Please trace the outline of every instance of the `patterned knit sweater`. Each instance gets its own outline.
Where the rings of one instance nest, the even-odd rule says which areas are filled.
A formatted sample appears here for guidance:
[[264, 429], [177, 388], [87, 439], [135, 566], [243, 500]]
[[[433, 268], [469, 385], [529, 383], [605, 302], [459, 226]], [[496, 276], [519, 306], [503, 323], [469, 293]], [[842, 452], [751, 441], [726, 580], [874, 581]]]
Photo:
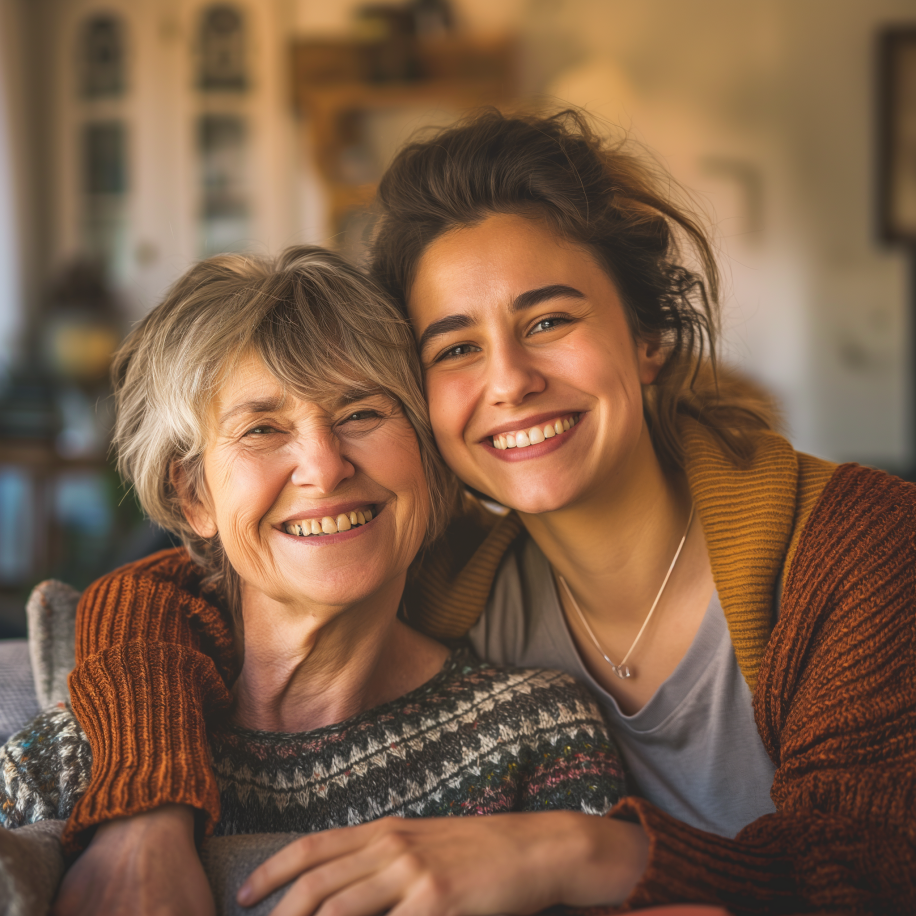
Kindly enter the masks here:
[[[776, 769], [771, 795], [778, 810], [727, 839], [686, 825], [641, 798], [625, 797], [608, 816], [640, 821], [650, 840], [648, 866], [623, 909], [683, 901], [723, 905], [736, 914], [801, 912], [916, 913], [916, 487], [881, 473], [853, 465], [836, 466], [798, 453], [779, 435], [761, 435], [749, 466], [736, 469], [703, 427], [688, 421], [684, 433], [687, 478], [707, 542], [712, 569], [738, 662], [753, 693], [755, 723]], [[227, 701], [225, 681], [236, 670], [231, 633], [224, 614], [201, 596], [198, 572], [181, 552], [166, 552], [114, 573], [87, 589], [77, 618], [77, 667], [70, 679], [71, 700], [94, 749], [93, 782], [68, 823], [68, 841], [77, 847], [94, 824], [171, 802], [190, 804], [218, 819], [218, 794], [207, 751], [204, 714]], [[474, 512], [454, 521], [440, 550], [428, 556], [410, 599], [410, 618], [421, 630], [441, 638], [465, 633], [481, 614], [500, 561], [522, 526], [513, 512], [499, 520]], [[774, 591], [781, 575], [783, 585], [778, 622], [772, 620]]]
[[[223, 721], [210, 732], [210, 747], [220, 795], [221, 814], [216, 833], [310, 832], [360, 823], [385, 816], [424, 817], [565, 809], [604, 815], [621, 796], [624, 780], [619, 758], [596, 704], [586, 690], [564, 674], [549, 671], [494, 668], [475, 658], [467, 649], [453, 652], [438, 675], [403, 697], [334, 725], [296, 735], [247, 730]], [[44, 711], [0, 749], [0, 826], [15, 827], [46, 818], [67, 818], [91, 781], [92, 750], [70, 707], [62, 706]]]

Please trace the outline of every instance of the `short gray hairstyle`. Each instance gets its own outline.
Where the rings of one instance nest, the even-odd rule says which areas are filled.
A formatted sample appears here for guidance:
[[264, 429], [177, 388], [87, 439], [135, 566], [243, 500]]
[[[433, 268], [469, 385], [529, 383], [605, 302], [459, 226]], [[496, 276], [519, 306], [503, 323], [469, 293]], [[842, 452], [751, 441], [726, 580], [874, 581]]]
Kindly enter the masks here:
[[237, 584], [225, 559], [218, 536], [206, 540], [195, 533], [184, 516], [175, 473], [180, 469], [192, 493], [200, 492], [210, 406], [227, 371], [244, 356], [254, 353], [287, 391], [305, 399], [321, 401], [343, 391], [384, 394], [399, 404], [416, 432], [430, 496], [427, 544], [443, 531], [454, 502], [457, 486], [435, 447], [422, 388], [422, 377], [410, 326], [378, 285], [335, 253], [316, 247], [293, 247], [273, 259], [241, 255], [221, 255], [198, 262], [179, 279], [159, 306], [134, 328], [115, 355], [112, 371], [115, 403], [114, 445], [121, 476], [133, 486], [142, 508], [152, 520], [179, 537], [206, 574], [205, 582], [233, 606]]

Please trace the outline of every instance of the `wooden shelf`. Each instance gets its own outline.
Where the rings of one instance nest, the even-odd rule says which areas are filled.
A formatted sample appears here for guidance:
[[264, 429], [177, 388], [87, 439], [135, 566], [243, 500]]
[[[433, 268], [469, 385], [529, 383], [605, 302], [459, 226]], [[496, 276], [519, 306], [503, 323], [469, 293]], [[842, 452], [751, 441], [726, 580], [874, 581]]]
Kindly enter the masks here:
[[293, 93], [297, 109], [304, 117], [305, 145], [310, 151], [329, 198], [327, 238], [340, 238], [349, 217], [370, 205], [377, 186], [372, 182], [347, 179], [345, 163], [348, 154], [370, 142], [362, 133], [368, 114], [397, 110], [444, 108], [452, 116], [490, 105], [501, 108], [517, 99], [517, 42], [507, 37], [480, 39], [452, 36], [418, 43], [413, 49], [412, 65], [418, 74], [415, 80], [371, 81], [367, 78], [366, 46], [354, 41], [298, 41], [293, 48]]

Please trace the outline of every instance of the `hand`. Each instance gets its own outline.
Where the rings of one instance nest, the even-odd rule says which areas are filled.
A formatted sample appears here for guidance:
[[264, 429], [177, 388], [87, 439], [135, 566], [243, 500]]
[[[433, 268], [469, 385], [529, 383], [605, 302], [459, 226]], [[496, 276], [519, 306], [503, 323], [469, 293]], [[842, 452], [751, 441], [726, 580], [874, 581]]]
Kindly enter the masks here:
[[578, 813], [557, 811], [553, 812], [428, 819], [387, 818], [358, 826], [311, 834], [294, 841], [255, 870], [239, 891], [238, 902], [249, 907], [288, 882], [296, 880], [273, 912], [273, 916], [371, 916], [391, 909], [392, 916], [482, 916], [495, 913], [530, 914], [556, 904], [583, 906], [619, 903], [627, 897], [646, 867], [649, 843], [640, 825]]
[[92, 841], [66, 874], [51, 911], [51, 916], [215, 916], [215, 906], [211, 890], [194, 843], [194, 817], [192, 808], [170, 805], [147, 813], [110, 822], [99, 827]]

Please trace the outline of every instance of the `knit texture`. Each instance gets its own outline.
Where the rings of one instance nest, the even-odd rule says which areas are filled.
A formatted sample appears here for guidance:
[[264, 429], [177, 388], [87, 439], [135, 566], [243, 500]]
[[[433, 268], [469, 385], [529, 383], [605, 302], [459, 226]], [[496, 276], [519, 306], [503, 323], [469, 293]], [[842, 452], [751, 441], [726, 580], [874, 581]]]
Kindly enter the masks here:
[[[462, 649], [450, 656], [439, 675], [405, 696], [335, 725], [300, 734], [282, 734], [244, 729], [222, 721], [210, 734], [210, 748], [223, 810], [215, 833], [309, 832], [360, 823], [386, 816], [423, 817], [566, 809], [602, 815], [621, 797], [624, 778], [618, 754], [592, 696], [567, 675], [549, 671], [493, 668]], [[68, 817], [89, 783], [93, 752], [69, 706], [47, 709], [0, 749], [0, 826], [17, 827], [43, 819]]]
[[[736, 913], [780, 913], [818, 909], [867, 913], [916, 913], [916, 840], [912, 818], [916, 780], [914, 566], [914, 487], [875, 471], [851, 465], [839, 467], [796, 453], [776, 435], [764, 435], [749, 466], [739, 470], [726, 461], [704, 429], [686, 427], [688, 479], [708, 541], [712, 568], [741, 669], [753, 690], [757, 728], [776, 766], [773, 795], [778, 811], [753, 823], [732, 841], [687, 827], [641, 799], [624, 799], [610, 815], [640, 821], [651, 839], [648, 869], [624, 908], [681, 901], [726, 905]], [[461, 632], [478, 619], [505, 549], [521, 529], [514, 513], [499, 519], [477, 510], [456, 522], [438, 551], [429, 557], [414, 588], [411, 621], [437, 636]], [[153, 641], [142, 633], [175, 632], [188, 650], [199, 651], [200, 641], [190, 642], [187, 610], [201, 600], [175, 586], [192, 568], [186, 556], [175, 550], [110, 575], [99, 588], [121, 589], [122, 601], [101, 600], [101, 592], [87, 593], [80, 607], [81, 665], [112, 648], [113, 618], [130, 616], [131, 639]], [[115, 768], [142, 745], [153, 774], [117, 796], [94, 781], [86, 795], [93, 805], [76, 811], [68, 827], [72, 842], [96, 822], [168, 802], [194, 803], [170, 775], [177, 762], [155, 749], [174, 740], [171, 733], [191, 730], [204, 711], [189, 694], [196, 687], [177, 679], [164, 688], [184, 695], [181, 721], [154, 715], [150, 735], [110, 733], [99, 749]], [[81, 704], [79, 717], [105, 718], [101, 703], [152, 705], [173, 701], [150, 695], [140, 691]], [[231, 646], [231, 638], [217, 611], [210, 609], [208, 639]], [[216, 782], [197, 757], [191, 769], [195, 786]], [[773, 628], [773, 587], [783, 572], [780, 618]], [[84, 685], [70, 680], [75, 702]], [[207, 753], [197, 737], [194, 753]]]

